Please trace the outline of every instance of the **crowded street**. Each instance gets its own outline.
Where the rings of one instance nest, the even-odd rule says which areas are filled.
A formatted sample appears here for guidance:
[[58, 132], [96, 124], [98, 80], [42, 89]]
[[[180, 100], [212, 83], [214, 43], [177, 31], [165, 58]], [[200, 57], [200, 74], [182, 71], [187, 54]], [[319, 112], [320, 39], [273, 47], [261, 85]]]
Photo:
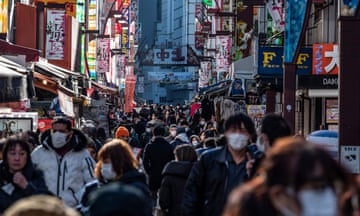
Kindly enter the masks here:
[[360, 216], [360, 91], [358, 67], [360, 60], [360, 13], [359, 0], [89, 0], [0, 0], [0, 216]]

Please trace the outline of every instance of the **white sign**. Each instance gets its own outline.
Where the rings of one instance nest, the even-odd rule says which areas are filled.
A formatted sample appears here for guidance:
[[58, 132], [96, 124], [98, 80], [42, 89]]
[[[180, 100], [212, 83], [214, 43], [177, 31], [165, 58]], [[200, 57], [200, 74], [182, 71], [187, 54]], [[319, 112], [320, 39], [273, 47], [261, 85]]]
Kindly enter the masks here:
[[64, 59], [65, 39], [65, 10], [47, 10], [47, 15], [46, 36], [46, 58], [50, 60], [62, 60]]
[[352, 173], [360, 173], [360, 159], [359, 161], [360, 153], [360, 146], [341, 146], [340, 159], [340, 163], [345, 167]]
[[69, 96], [58, 90], [58, 93], [60, 105], [61, 112], [62, 111], [66, 116], [75, 118], [74, 108], [73, 104], [72, 97]]

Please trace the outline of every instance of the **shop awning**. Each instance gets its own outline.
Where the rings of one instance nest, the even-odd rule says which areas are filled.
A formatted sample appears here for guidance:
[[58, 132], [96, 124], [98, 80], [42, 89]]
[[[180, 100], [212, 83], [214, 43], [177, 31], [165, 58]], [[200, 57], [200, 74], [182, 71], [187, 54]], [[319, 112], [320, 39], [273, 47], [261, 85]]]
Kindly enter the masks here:
[[118, 94], [118, 89], [110, 87], [108, 87], [104, 85], [98, 83], [94, 81], [91, 81], [91, 85], [97, 89], [101, 91], [104, 91], [110, 94], [114, 95]]
[[27, 83], [26, 76], [19, 73], [0, 64], [0, 85], [1, 89], [0, 94], [0, 103], [17, 102], [27, 99]]
[[38, 61], [40, 53], [40, 51], [35, 49], [25, 47], [14, 44], [8, 43], [7, 41], [3, 40], [0, 39], [0, 54], [17, 55], [24, 55], [26, 56], [26, 60], [27, 62], [34, 61]]

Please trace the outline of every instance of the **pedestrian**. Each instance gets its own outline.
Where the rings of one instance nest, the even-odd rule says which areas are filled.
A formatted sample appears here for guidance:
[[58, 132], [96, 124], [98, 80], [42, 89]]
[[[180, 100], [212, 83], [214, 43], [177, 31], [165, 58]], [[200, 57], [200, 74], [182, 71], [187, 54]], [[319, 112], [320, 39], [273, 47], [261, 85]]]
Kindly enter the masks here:
[[61, 200], [54, 196], [44, 195], [35, 195], [25, 198], [21, 199], [9, 208], [8, 208], [4, 214], [4, 216], [80, 216], [80, 214], [75, 210], [66, 206]]
[[70, 120], [63, 118], [58, 118], [53, 121], [51, 125], [52, 127], [41, 134], [40, 139], [41, 144], [32, 152], [31, 156], [33, 163], [37, 165], [39, 169], [43, 171], [46, 184], [51, 192], [63, 200], [68, 206], [73, 207], [78, 206], [80, 198], [78, 193], [87, 183], [96, 179], [93, 172], [95, 166], [95, 162], [87, 149], [87, 137], [79, 130], [72, 128]]
[[216, 216], [222, 213], [227, 197], [231, 190], [240, 184], [244, 183], [248, 178], [248, 170], [246, 169], [247, 159], [246, 155], [247, 151], [247, 147], [250, 143], [251, 138], [256, 135], [254, 124], [250, 117], [243, 113], [239, 113], [229, 117], [225, 123], [225, 134], [227, 141], [227, 145], [223, 147], [213, 149], [203, 154], [193, 167], [190, 174], [185, 187], [183, 207], [183, 215], [188, 216]]
[[115, 133], [115, 138], [124, 140], [125, 141], [129, 144], [135, 156], [138, 160], [140, 159], [140, 155], [143, 150], [143, 148], [141, 148], [140, 144], [135, 138], [131, 137], [129, 131], [126, 127], [122, 126], [118, 127]]
[[77, 209], [84, 214], [88, 212], [89, 204], [89, 194], [106, 184], [114, 182], [120, 182], [128, 185], [132, 185], [140, 190], [143, 194], [144, 198], [147, 196], [148, 208], [143, 210], [152, 212], [152, 200], [148, 186], [146, 183], [146, 176], [138, 170], [138, 162], [133, 154], [131, 149], [129, 145], [124, 140], [118, 139], [113, 139], [113, 140], [105, 144], [100, 150], [98, 154], [98, 161], [96, 165], [95, 171], [95, 175], [98, 180], [87, 184], [85, 188], [81, 191], [81, 205], [77, 206]]
[[175, 124], [171, 124], [169, 127], [169, 134], [166, 138], [166, 140], [169, 142], [171, 142], [175, 139], [176, 135], [177, 125]]
[[163, 177], [159, 193], [159, 205], [164, 212], [166, 212], [167, 216], [182, 216], [181, 202], [182, 203], [185, 184], [194, 162], [197, 161], [197, 154], [194, 147], [188, 144], [184, 144], [176, 147], [174, 151], [175, 160], [168, 163], [164, 168], [162, 173], [162, 177]]
[[292, 133], [290, 126], [286, 120], [281, 116], [277, 114], [271, 113], [273, 114], [268, 114], [262, 119], [258, 137], [257, 140], [257, 145], [259, 149], [265, 153], [271, 148], [277, 139], [284, 137], [290, 136]]
[[144, 197], [144, 194], [139, 189], [132, 185], [124, 184], [120, 182], [112, 182], [104, 186], [90, 194], [89, 203], [90, 203], [89, 216], [152, 216], [152, 211], [147, 211], [149, 203], [147, 197]]
[[157, 193], [161, 185], [161, 174], [164, 167], [168, 162], [174, 159], [173, 149], [174, 150], [173, 146], [166, 141], [164, 137], [165, 133], [165, 126], [160, 124], [159, 124], [154, 127], [153, 132], [153, 137], [149, 143], [145, 147], [143, 158], [143, 162], [144, 168], [148, 176], [149, 187], [152, 193], [154, 200], [157, 200]]
[[50, 194], [45, 183], [42, 172], [34, 167], [30, 156], [31, 152], [30, 147], [26, 142], [21, 139], [14, 137], [9, 137], [5, 142], [3, 152], [3, 160], [0, 164], [0, 214], [4, 212], [5, 210], [19, 199], [37, 194]]
[[258, 155], [256, 162], [253, 157], [257, 157], [252, 154], [251, 159], [248, 165], [248, 169], [250, 169], [250, 176], [252, 177], [257, 175], [260, 164], [268, 152], [272, 147], [277, 140], [284, 137], [291, 136], [292, 132], [290, 126], [286, 120], [282, 116], [277, 114], [272, 113], [266, 115], [261, 122], [261, 126], [258, 131], [258, 135], [256, 141], [256, 145], [252, 145], [253, 153]]
[[187, 135], [186, 131], [186, 127], [180, 126], [176, 128], [176, 134], [177, 134], [174, 140], [170, 143], [173, 147], [174, 148], [179, 145], [184, 144], [190, 144], [190, 141], [188, 136]]
[[276, 143], [268, 153], [263, 164], [263, 169], [259, 176], [247, 183], [235, 189], [229, 197], [223, 216], [260, 216], [264, 215], [275, 216], [279, 215], [310, 216], [330, 216], [340, 215], [340, 202], [341, 198], [348, 190], [352, 183], [350, 174], [342, 167], [324, 150], [302, 139], [284, 138], [276, 142]]

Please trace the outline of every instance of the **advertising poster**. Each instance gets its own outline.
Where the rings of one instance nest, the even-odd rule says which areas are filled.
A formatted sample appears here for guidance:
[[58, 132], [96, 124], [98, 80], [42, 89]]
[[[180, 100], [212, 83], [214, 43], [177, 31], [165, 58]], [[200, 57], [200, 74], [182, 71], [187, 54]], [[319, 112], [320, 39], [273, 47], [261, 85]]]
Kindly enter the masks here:
[[356, 173], [356, 174], [360, 173], [360, 159], [359, 161], [360, 155], [360, 146], [341, 146], [340, 153], [340, 163], [345, 167], [352, 173]]
[[47, 10], [47, 14], [46, 35], [46, 58], [50, 60], [63, 60], [64, 58], [65, 40], [65, 10]]
[[284, 0], [274, 0], [272, 1], [267, 1], [266, 3], [266, 7], [270, 15], [274, 22], [274, 26], [277, 31], [280, 32], [284, 31], [285, 27], [285, 11], [283, 6], [284, 4]]
[[329, 124], [337, 124], [339, 120], [339, 113], [338, 100], [336, 99], [327, 99], [326, 102], [326, 123]]
[[256, 128], [260, 126], [262, 118], [263, 118], [266, 112], [266, 105], [247, 105], [247, 114], [253, 119]]

